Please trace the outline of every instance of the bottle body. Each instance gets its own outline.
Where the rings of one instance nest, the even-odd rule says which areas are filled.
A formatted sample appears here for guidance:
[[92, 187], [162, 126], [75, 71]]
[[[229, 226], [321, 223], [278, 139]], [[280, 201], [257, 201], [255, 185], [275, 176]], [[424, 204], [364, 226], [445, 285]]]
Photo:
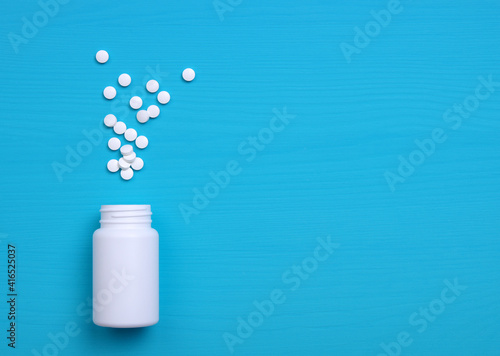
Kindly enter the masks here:
[[93, 320], [96, 325], [107, 327], [124, 328], [144, 327], [156, 324], [159, 318], [159, 237], [157, 231], [151, 228], [150, 209], [149, 205], [107, 205], [101, 207], [101, 228], [94, 233], [93, 240]]

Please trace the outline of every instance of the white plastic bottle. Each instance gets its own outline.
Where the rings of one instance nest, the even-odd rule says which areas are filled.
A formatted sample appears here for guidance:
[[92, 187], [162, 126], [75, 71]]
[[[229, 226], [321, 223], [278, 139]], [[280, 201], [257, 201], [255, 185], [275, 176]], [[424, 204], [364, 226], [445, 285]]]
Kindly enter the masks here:
[[95, 231], [93, 238], [93, 320], [96, 325], [107, 327], [124, 328], [144, 327], [156, 324], [159, 319], [159, 237], [157, 231], [151, 228], [151, 210], [150, 205], [102, 205], [101, 210], [101, 228]]

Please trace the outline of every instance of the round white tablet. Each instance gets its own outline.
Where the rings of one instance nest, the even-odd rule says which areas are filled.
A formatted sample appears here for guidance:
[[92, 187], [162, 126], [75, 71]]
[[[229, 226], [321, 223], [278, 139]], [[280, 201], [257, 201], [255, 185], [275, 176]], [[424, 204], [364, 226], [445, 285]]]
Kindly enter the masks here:
[[104, 124], [108, 127], [112, 128], [117, 122], [117, 120], [116, 116], [112, 114], [109, 114], [105, 116], [104, 120]]
[[125, 87], [129, 86], [131, 82], [131, 78], [129, 74], [124, 73], [120, 75], [118, 79], [119, 84], [123, 87]]
[[109, 100], [114, 99], [116, 95], [116, 90], [115, 88], [111, 86], [107, 86], [104, 90], [103, 93], [104, 97]]
[[131, 166], [133, 170], [138, 170], [142, 169], [144, 165], [144, 161], [139, 157], [136, 157], [134, 161]]
[[162, 104], [167, 104], [170, 100], [170, 94], [166, 91], [162, 91], [158, 93], [157, 98], [158, 102]]
[[147, 109], [147, 112], [150, 117], [151, 118], [155, 118], [159, 116], [160, 112], [160, 110], [158, 106], [154, 105], [150, 105]]
[[118, 160], [119, 167], [122, 169], [126, 169], [130, 168], [130, 164], [131, 163], [127, 162], [123, 157]]
[[194, 70], [190, 68], [186, 68], [182, 73], [182, 76], [184, 80], [189, 82], [191, 81], [195, 78], [195, 74]]
[[149, 80], [146, 85], [146, 89], [151, 93], [155, 93], [159, 88], [159, 83], [155, 80]]
[[134, 109], [139, 109], [142, 105], [143, 103], [141, 98], [137, 96], [135, 96], [130, 99], [130, 106]]
[[134, 173], [132, 169], [128, 168], [129, 169], [122, 169], [120, 173], [121, 177], [125, 180], [129, 180], [133, 177]]
[[127, 128], [125, 123], [120, 121], [114, 125], [113, 129], [116, 134], [123, 134], [126, 130]]
[[121, 145], [121, 143], [119, 139], [115, 137], [111, 137], [108, 142], [108, 146], [111, 150], [115, 151], [119, 149]]
[[145, 110], [139, 110], [136, 115], [137, 121], [141, 123], [146, 123], [149, 119], [149, 115], [147, 111]]
[[123, 156], [123, 157], [125, 161], [130, 163], [132, 164], [136, 158], [136, 154], [135, 152], [131, 152], [130, 154]]
[[147, 147], [148, 145], [148, 141], [147, 137], [143, 136], [138, 136], [136, 140], [135, 141], [136, 146], [140, 149], [143, 149]]
[[124, 136], [127, 141], [134, 141], [137, 137], [137, 131], [134, 129], [132, 128], [130, 128], [125, 131]]
[[96, 60], [100, 63], [102, 64], [107, 62], [109, 58], [109, 54], [104, 50], [99, 50], [96, 54]]
[[127, 145], [123, 145], [120, 149], [120, 153], [125, 156], [131, 154], [133, 151], [133, 146], [129, 144], [125, 144]]
[[111, 159], [107, 164], [107, 169], [111, 172], [117, 172], [120, 168], [118, 162], [119, 161], [115, 159]]

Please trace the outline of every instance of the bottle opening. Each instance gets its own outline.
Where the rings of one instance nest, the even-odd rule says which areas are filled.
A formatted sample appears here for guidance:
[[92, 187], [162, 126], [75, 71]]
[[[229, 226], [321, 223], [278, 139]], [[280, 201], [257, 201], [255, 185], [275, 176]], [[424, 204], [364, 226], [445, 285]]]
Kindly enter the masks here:
[[100, 210], [101, 214], [101, 218], [100, 223], [103, 224], [145, 224], [143, 223], [151, 224], [151, 205], [102, 205]]

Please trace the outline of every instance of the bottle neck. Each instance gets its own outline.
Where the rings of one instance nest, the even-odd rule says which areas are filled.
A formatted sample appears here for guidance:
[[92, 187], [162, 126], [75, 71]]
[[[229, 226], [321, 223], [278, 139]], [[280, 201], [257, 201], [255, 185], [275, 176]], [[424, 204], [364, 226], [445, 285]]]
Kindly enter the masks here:
[[101, 221], [100, 219], [101, 228], [109, 227], [114, 228], [122, 228], [126, 229], [135, 228], [151, 228], [151, 209], [150, 205], [102, 205], [100, 210], [101, 214]]

